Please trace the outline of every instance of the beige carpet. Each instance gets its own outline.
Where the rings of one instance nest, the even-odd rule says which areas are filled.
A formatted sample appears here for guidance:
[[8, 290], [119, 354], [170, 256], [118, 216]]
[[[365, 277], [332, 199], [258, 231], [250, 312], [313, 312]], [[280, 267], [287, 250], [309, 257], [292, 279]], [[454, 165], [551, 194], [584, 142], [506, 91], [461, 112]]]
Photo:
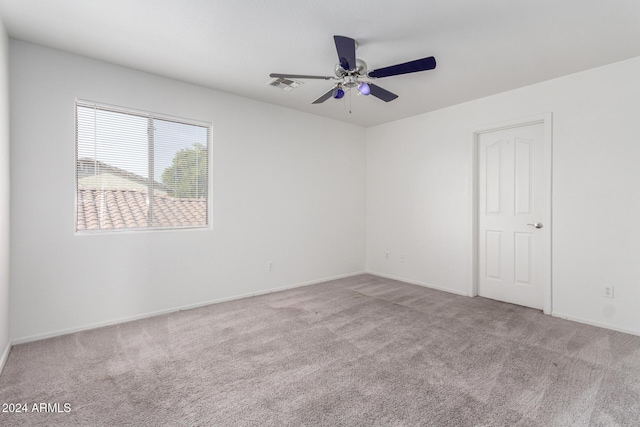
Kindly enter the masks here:
[[[59, 403], [60, 413], [0, 413], [0, 425], [169, 426], [420, 426], [640, 426], [640, 338], [546, 316], [535, 310], [479, 298], [467, 298], [369, 275], [361, 276], [255, 297], [15, 346], [0, 379], [0, 403], [27, 403], [31, 412], [33, 403]], [[64, 412], [64, 403], [70, 404], [70, 412]]]

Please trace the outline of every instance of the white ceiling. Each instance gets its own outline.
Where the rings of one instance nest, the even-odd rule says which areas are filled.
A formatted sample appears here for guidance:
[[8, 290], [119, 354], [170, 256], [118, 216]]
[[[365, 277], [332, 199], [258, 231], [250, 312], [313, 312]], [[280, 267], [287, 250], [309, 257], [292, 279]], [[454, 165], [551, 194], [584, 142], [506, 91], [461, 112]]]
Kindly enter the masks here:
[[[385, 0], [313, 1], [281, 0], [0, 0], [0, 14], [10, 37], [161, 75], [322, 116], [365, 126], [380, 124], [640, 55], [640, 0]], [[288, 92], [266, 85], [272, 72], [297, 74], [332, 75], [337, 59], [332, 35], [350, 36], [359, 42], [357, 55], [373, 69], [434, 55], [438, 64], [436, 70], [381, 79], [375, 83], [399, 95], [398, 99], [389, 103], [355, 94], [319, 105], [310, 103], [331, 87], [332, 82], [307, 80], [298, 89]]]

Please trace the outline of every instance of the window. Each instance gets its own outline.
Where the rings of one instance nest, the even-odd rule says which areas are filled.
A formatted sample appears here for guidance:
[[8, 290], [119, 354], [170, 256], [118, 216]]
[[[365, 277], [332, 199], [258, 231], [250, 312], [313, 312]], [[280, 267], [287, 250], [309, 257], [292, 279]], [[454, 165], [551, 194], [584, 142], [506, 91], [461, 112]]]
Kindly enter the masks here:
[[209, 145], [211, 126], [207, 124], [83, 101], [76, 101], [76, 231], [80, 233], [119, 230], [140, 230], [209, 227]]

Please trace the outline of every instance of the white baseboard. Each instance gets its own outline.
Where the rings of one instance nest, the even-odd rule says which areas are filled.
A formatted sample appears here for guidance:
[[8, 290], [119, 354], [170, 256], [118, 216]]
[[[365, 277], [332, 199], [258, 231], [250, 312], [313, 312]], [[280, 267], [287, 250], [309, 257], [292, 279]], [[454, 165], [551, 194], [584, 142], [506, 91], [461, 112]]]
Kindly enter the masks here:
[[640, 336], [640, 330], [637, 330], [619, 327], [608, 323], [603, 322], [599, 322], [570, 315], [569, 315], [555, 311], [551, 313], [552, 316], [589, 325], [603, 328], [625, 333], [633, 335]]
[[8, 358], [8, 356], [12, 346], [12, 342], [7, 342], [6, 348], [4, 350], [1, 357], [0, 358], [0, 374], [1, 374], [4, 368], [6, 362]]
[[174, 312], [196, 308], [219, 303], [286, 290], [320, 283], [328, 281], [350, 277], [365, 274], [365, 270], [351, 273], [340, 275], [309, 281], [297, 283], [280, 287], [221, 298], [198, 303], [174, 307], [167, 309], [150, 312], [138, 315], [124, 317], [96, 323], [39, 334], [22, 337], [13, 340], [11, 344], [15, 345], [54, 337], [87, 330], [133, 321]]
[[432, 284], [394, 276], [378, 272], [372, 271], [366, 271], [367, 274], [369, 274], [389, 279], [400, 281], [425, 287], [458, 295], [464, 296], [468, 296], [466, 291], [460, 291], [443, 287], [437, 286]]

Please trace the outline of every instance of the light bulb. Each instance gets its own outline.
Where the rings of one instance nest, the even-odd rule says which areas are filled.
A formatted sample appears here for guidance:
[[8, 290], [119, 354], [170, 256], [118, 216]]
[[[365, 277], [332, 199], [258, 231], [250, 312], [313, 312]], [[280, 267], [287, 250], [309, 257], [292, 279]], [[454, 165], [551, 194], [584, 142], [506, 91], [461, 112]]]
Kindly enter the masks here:
[[363, 82], [358, 86], [358, 90], [361, 94], [366, 96], [370, 94], [370, 86], [365, 82]]
[[332, 98], [338, 99], [342, 98], [344, 95], [345, 94], [343, 89], [339, 88], [336, 88], [333, 92], [332, 96], [334, 97]]

